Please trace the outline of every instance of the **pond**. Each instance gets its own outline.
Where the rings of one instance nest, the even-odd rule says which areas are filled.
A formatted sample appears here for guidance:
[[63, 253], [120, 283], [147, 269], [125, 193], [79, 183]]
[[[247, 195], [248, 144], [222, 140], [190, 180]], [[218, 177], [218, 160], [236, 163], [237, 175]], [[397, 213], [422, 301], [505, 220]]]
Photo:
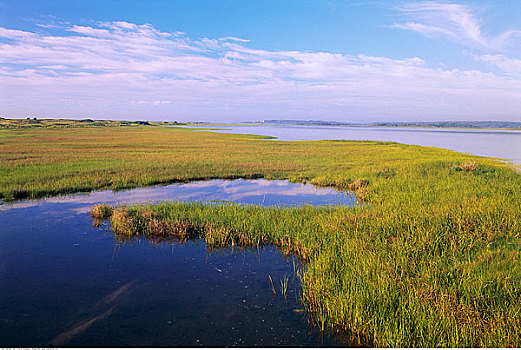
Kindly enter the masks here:
[[338, 191], [333, 188], [319, 188], [310, 184], [290, 183], [286, 180], [274, 180], [256, 179], [252, 180], [236, 179], [234, 180], [211, 180], [144, 187], [114, 192], [109, 190], [46, 198], [47, 199], [17, 201], [4, 206], [0, 200], [0, 211], [21, 207], [40, 206], [44, 203], [64, 204], [64, 208], [70, 210], [88, 212], [95, 204], [104, 203], [112, 205], [117, 204], [146, 203], [156, 203], [162, 201], [197, 201], [210, 204], [214, 203], [233, 202], [237, 203], [270, 206], [331, 205], [354, 205], [357, 201], [355, 195], [349, 192]]
[[221, 180], [135, 189], [118, 192], [105, 191], [35, 200], [30, 200], [0, 205], [0, 314], [2, 346], [15, 347], [68, 346], [270, 346], [300, 346], [339, 345], [339, 340], [322, 333], [308, 323], [308, 316], [301, 308], [299, 274], [302, 267], [295, 258], [285, 257], [274, 247], [235, 250], [209, 251], [202, 240], [181, 243], [174, 241], [155, 242], [146, 240], [117, 241], [108, 226], [94, 227], [87, 211], [100, 202], [111, 203], [157, 202], [163, 200], [198, 200], [210, 203], [221, 201], [270, 205], [353, 205], [356, 200], [353, 196], [331, 189], [315, 188], [310, 185], [291, 184], [286, 181], [259, 180]]

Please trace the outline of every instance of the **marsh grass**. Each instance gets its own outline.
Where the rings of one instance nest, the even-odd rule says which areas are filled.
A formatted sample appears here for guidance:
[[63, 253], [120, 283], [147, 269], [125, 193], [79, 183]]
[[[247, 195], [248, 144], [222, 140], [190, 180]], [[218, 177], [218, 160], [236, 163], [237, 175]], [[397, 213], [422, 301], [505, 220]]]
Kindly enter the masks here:
[[245, 177], [281, 179], [354, 190], [366, 204], [355, 207], [322, 207], [276, 208], [230, 204], [168, 203], [119, 207], [112, 211], [111, 220], [115, 236], [139, 239], [149, 237], [204, 238], [209, 247], [275, 245], [285, 253], [298, 256], [307, 264], [301, 275], [304, 305], [316, 324], [358, 344], [386, 347], [521, 347], [521, 175], [511, 167], [490, 159], [465, 155], [445, 150], [381, 142], [330, 141], [290, 142], [269, 141], [253, 136], [218, 134], [152, 126], [127, 127], [13, 129], [0, 131], [0, 192], [3, 198], [29, 197], [100, 188], [120, 188], [198, 179]]
[[57, 128], [75, 128], [80, 127], [84, 128], [89, 127], [112, 127], [148, 125], [182, 125], [181, 123], [173, 122], [158, 122], [136, 121], [124, 121], [102, 120], [83, 119], [79, 120], [57, 119], [39, 119], [35, 118], [15, 119], [8, 119], [0, 118], [0, 129], [12, 129]]
[[106, 204], [95, 205], [94, 207], [90, 212], [90, 216], [94, 219], [103, 220], [108, 219], [112, 216], [113, 208], [110, 206]]
[[270, 281], [271, 288], [273, 295], [276, 295], [277, 294], [275, 289], [271, 275], [268, 275], [269, 283]]
[[282, 279], [280, 281], [280, 289], [281, 293], [285, 300], [287, 300], [287, 294], [289, 282], [289, 276], [285, 275], [284, 275]]
[[99, 227], [102, 221], [108, 219], [112, 216], [113, 210], [114, 209], [110, 206], [105, 204], [100, 204], [102, 205], [96, 205], [90, 212], [90, 216], [92, 217], [93, 221], [93, 226], [98, 227]]

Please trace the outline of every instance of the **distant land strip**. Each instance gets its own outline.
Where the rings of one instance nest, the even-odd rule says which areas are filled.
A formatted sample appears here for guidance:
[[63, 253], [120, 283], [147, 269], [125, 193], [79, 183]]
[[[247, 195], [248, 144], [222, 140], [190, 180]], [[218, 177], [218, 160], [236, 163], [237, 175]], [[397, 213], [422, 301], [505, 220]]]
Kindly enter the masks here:
[[282, 125], [311, 125], [326, 126], [377, 127], [415, 127], [438, 128], [466, 128], [489, 129], [521, 129], [521, 122], [503, 121], [445, 121], [423, 122], [382, 122], [360, 123], [350, 123], [334, 121], [308, 120], [259, 120], [261, 121], [249, 122], [246, 123], [253, 124]]

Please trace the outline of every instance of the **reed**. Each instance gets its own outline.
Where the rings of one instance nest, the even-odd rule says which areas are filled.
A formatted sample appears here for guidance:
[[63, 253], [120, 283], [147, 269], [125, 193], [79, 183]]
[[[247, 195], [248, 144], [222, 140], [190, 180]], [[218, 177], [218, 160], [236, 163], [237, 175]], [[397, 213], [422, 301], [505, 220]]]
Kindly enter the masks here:
[[280, 280], [280, 287], [281, 295], [285, 298], [283, 299], [287, 299], [287, 293], [289, 281], [289, 277], [287, 275], [283, 275], [285, 276]]

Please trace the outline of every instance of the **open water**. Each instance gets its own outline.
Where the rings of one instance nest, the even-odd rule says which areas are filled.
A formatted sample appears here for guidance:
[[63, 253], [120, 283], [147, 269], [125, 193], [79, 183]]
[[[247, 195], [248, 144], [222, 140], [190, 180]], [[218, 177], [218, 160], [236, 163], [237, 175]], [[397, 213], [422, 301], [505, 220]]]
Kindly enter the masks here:
[[[273, 205], [354, 205], [357, 198], [344, 192], [283, 181], [259, 180], [215, 180], [135, 189], [117, 192], [103, 191], [0, 204], [0, 345], [10, 347], [80, 346], [84, 347], [143, 346], [312, 346], [341, 344], [335, 338], [321, 333], [308, 322], [308, 315], [302, 310], [298, 270], [304, 268], [294, 257], [285, 257], [274, 247], [235, 250], [209, 251], [202, 240], [186, 242], [172, 241], [154, 242], [146, 239], [118, 241], [107, 226], [93, 227], [88, 211], [97, 203], [116, 204], [154, 202], [165, 200], [199, 201], [221, 205], [223, 200], [246, 204]], [[288, 284], [286, 295], [282, 295], [282, 284], [286, 280]]]

